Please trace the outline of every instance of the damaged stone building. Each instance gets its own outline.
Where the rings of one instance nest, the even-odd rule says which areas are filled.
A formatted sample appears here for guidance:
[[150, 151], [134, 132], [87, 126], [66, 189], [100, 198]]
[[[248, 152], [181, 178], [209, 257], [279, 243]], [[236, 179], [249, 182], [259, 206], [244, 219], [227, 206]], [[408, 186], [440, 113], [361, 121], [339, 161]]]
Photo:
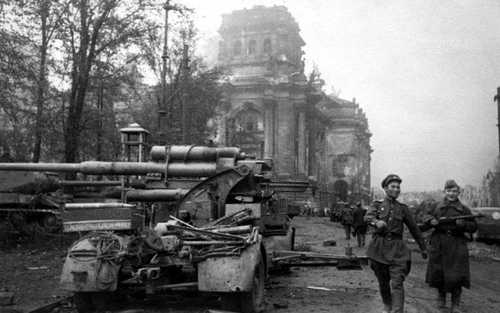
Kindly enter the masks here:
[[224, 86], [225, 101], [219, 109], [217, 127], [217, 140], [219, 144], [239, 146], [246, 152], [260, 158], [273, 158], [275, 174], [281, 180], [309, 179], [316, 186], [311, 195], [323, 208], [338, 200], [368, 202], [370, 197], [370, 135], [366, 115], [355, 101], [349, 101], [327, 95], [304, 75], [303, 48], [305, 44], [299, 33], [299, 26], [285, 6], [257, 7], [240, 10], [224, 15], [219, 31], [221, 38], [219, 45], [219, 65], [223, 67], [227, 76]]

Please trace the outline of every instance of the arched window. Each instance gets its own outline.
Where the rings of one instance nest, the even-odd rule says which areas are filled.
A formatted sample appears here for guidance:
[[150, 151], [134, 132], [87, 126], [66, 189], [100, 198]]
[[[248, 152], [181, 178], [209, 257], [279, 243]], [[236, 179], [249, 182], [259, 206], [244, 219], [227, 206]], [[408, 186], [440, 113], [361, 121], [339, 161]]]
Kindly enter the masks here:
[[249, 41], [248, 50], [248, 54], [251, 55], [255, 54], [256, 52], [256, 42], [255, 40], [251, 40]]
[[265, 54], [273, 52], [272, 51], [271, 41], [270, 38], [266, 38], [263, 43], [263, 51]]
[[262, 115], [256, 109], [248, 108], [238, 113], [235, 119], [235, 127], [236, 131], [241, 132], [258, 132], [263, 131], [263, 122]]
[[238, 40], [234, 42], [233, 47], [233, 55], [235, 55], [236, 56], [241, 54], [241, 52], [242, 46], [241, 41]]
[[348, 192], [349, 186], [347, 182], [343, 180], [337, 180], [334, 184], [334, 194], [342, 201], [347, 201], [348, 199]]

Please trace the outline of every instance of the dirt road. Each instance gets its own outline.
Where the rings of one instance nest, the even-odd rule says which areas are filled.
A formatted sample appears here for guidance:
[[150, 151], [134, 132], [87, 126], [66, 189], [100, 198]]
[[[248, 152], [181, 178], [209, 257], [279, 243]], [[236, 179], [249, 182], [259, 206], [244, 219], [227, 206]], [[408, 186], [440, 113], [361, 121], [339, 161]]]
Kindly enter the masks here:
[[[356, 271], [340, 271], [333, 267], [293, 268], [290, 273], [270, 277], [266, 290], [266, 312], [290, 313], [321, 312], [352, 313], [357, 312], [376, 313], [381, 312], [382, 305], [378, 293], [375, 277], [369, 267]], [[37, 249], [32, 245], [22, 246], [2, 250], [0, 257], [0, 289], [5, 288], [16, 293], [16, 305], [8, 308], [18, 308], [21, 312], [25, 312], [44, 303], [48, 303], [66, 294], [58, 288], [58, 277], [66, 249], [55, 243]], [[464, 291], [464, 311], [471, 313], [500, 313], [500, 263], [490, 258], [492, 254], [500, 254], [499, 247], [473, 244], [471, 248], [473, 256], [481, 256], [471, 258], [472, 288]], [[296, 244], [300, 247], [308, 247], [313, 251], [336, 253], [343, 253], [347, 243], [344, 239], [343, 230], [340, 225], [332, 223], [326, 218], [314, 217], [297, 217], [293, 222], [297, 235]], [[434, 308], [434, 291], [427, 288], [423, 280], [425, 269], [425, 261], [415, 252], [413, 258], [412, 270], [406, 282], [406, 313], [442, 313]], [[168, 303], [137, 303], [134, 308], [141, 308], [145, 313], [174, 312], [194, 313], [217, 307], [217, 302], [199, 298], [195, 295], [183, 300], [173, 299]], [[322, 243], [326, 239], [337, 239], [337, 247], [324, 247]], [[355, 247], [353, 252], [361, 256], [364, 251]], [[135, 306], [128, 304], [127, 310]]]
[[[271, 277], [270, 286], [267, 291], [268, 310], [272, 312], [274, 307], [281, 307], [277, 312], [287, 313], [310, 312], [331, 312], [346, 313], [357, 312], [376, 313], [381, 312], [382, 306], [375, 277], [368, 266], [360, 271], [338, 271], [336, 268], [294, 268], [291, 274], [285, 276]], [[464, 291], [464, 311], [472, 313], [491, 313], [500, 311], [500, 263], [492, 261], [487, 258], [481, 259], [471, 258], [472, 289]], [[347, 244], [341, 226], [330, 222], [325, 218], [314, 217], [310, 218], [299, 217], [294, 220], [298, 245], [310, 245], [313, 251], [321, 251], [333, 253], [341, 253]], [[413, 260], [411, 272], [405, 283], [406, 291], [406, 313], [442, 313], [434, 308], [435, 290], [430, 290], [424, 282], [426, 263], [418, 253], [413, 253]], [[322, 247], [322, 241], [327, 238], [333, 238], [337, 240], [337, 247]], [[496, 247], [484, 247], [478, 248], [474, 245], [475, 250], [485, 255], [496, 251], [487, 252], [488, 249], [496, 249]], [[359, 255], [364, 254], [364, 249], [354, 248], [354, 252]], [[323, 287], [331, 290], [308, 289], [308, 287]], [[355, 246], [355, 241], [351, 239], [351, 244]]]

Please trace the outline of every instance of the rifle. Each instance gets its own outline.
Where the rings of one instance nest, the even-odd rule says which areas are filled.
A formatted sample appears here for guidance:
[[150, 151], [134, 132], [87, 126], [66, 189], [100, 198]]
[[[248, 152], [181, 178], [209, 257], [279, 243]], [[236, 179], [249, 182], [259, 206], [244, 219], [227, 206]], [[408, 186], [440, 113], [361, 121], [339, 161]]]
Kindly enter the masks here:
[[485, 215], [483, 214], [470, 214], [466, 215], [461, 215], [449, 217], [440, 217], [438, 220], [438, 222], [449, 222], [464, 219], [471, 219], [485, 217]]

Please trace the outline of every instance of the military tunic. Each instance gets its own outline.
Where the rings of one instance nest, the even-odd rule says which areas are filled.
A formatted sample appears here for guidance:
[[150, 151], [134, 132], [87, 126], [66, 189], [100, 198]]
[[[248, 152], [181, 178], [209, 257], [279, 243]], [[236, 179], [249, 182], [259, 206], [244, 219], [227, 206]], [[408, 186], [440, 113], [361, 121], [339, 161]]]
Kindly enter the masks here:
[[[474, 219], [466, 220], [462, 225], [457, 225], [454, 220], [447, 222], [441, 222], [435, 227], [430, 239], [429, 259], [426, 276], [426, 282], [432, 287], [438, 288], [443, 292], [449, 292], [458, 287], [470, 287], [469, 257], [465, 232], [472, 233], [477, 230], [477, 225]], [[459, 201], [451, 202], [444, 200], [428, 211], [424, 218], [425, 222], [423, 229], [427, 229], [431, 228], [430, 221], [433, 217], [438, 220], [443, 217], [450, 217], [462, 215], [471, 215], [471, 210]]]
[[368, 223], [374, 223], [378, 220], [382, 220], [387, 223], [387, 227], [380, 229], [376, 229], [373, 235], [373, 239], [370, 243], [367, 250], [367, 256], [371, 259], [384, 264], [405, 263], [411, 260], [410, 251], [402, 239], [404, 227], [406, 225], [422, 251], [427, 250], [421, 232], [416, 223], [407, 206], [393, 199], [387, 197], [382, 201], [376, 201], [369, 209], [366, 214], [365, 219]]

